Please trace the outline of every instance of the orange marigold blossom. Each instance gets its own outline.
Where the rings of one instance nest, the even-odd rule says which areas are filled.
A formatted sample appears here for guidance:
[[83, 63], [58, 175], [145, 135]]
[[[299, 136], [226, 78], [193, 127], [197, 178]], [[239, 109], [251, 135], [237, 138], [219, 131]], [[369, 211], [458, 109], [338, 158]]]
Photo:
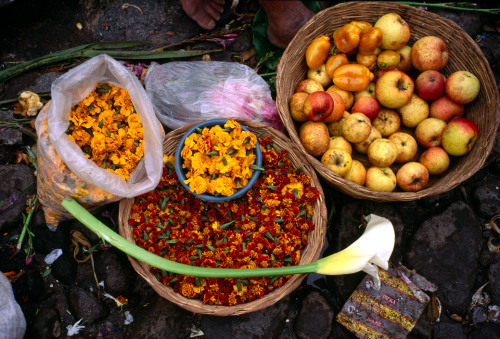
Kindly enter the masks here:
[[[132, 234], [138, 246], [172, 261], [203, 267], [236, 268], [281, 267], [289, 265], [298, 265], [302, 251], [308, 242], [308, 233], [315, 227], [312, 221], [313, 205], [319, 196], [319, 191], [310, 184], [310, 177], [300, 170], [294, 168], [286, 152], [272, 147], [272, 138], [261, 138], [259, 142], [263, 155], [263, 172], [256, 183], [244, 196], [228, 202], [218, 203], [207, 202], [192, 196], [178, 181], [175, 173], [173, 156], [165, 156], [163, 176], [155, 190], [137, 197], [132, 207], [129, 222], [133, 229]], [[151, 267], [151, 271], [160, 281], [185, 297], [198, 299], [206, 304], [227, 306], [251, 302], [282, 286], [292, 276], [264, 277], [245, 279], [223, 278], [199, 278], [171, 273]]]
[[108, 83], [101, 83], [84, 99], [72, 107], [69, 118], [70, 125], [67, 131], [68, 137], [80, 147], [87, 158], [93, 161], [99, 166], [127, 180], [144, 154], [143, 143], [143, 129], [142, 124], [129, 96], [128, 91]]
[[254, 172], [249, 166], [256, 161], [256, 156], [253, 150], [256, 148], [257, 137], [252, 132], [243, 131], [239, 123], [233, 120], [228, 120], [223, 126], [217, 125], [210, 128], [206, 128], [190, 135], [186, 139], [181, 154], [183, 161], [182, 167], [187, 169], [185, 184], [189, 185], [190, 190], [198, 194], [205, 194], [231, 196], [246, 185]]

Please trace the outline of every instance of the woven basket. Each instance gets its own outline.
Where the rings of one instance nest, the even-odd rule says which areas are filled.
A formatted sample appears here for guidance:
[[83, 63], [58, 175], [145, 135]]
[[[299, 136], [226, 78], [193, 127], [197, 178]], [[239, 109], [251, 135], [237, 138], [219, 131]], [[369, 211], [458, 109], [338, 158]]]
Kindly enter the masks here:
[[[484, 55], [476, 43], [457, 24], [434, 13], [419, 10], [411, 6], [389, 2], [346, 2], [326, 9], [318, 13], [298, 32], [285, 51], [279, 63], [276, 86], [277, 90], [277, 105], [280, 116], [292, 140], [306, 157], [322, 178], [331, 186], [356, 198], [378, 201], [409, 201], [446, 192], [470, 177], [481, 168], [493, 147], [500, 120], [499, 96], [494, 76]], [[430, 176], [428, 186], [423, 190], [416, 192], [393, 191], [389, 193], [373, 191], [365, 187], [348, 181], [333, 173], [316, 158], [308, 154], [300, 141], [297, 130], [298, 124], [291, 119], [289, 108], [289, 101], [298, 83], [306, 77], [307, 66], [304, 57], [307, 46], [314, 38], [338, 28], [354, 20], [375, 23], [380, 16], [393, 12], [398, 13], [410, 26], [411, 37], [409, 43], [410, 47], [419, 38], [429, 35], [440, 36], [447, 44], [450, 56], [448, 63], [441, 72], [446, 76], [457, 70], [468, 70], [477, 76], [481, 84], [480, 94], [473, 102], [466, 105], [464, 116], [477, 124], [479, 131], [479, 137], [471, 152], [465, 156], [452, 159], [448, 170], [440, 176]], [[366, 156], [353, 153], [353, 158], [359, 160], [366, 165], [369, 164]], [[399, 167], [391, 166], [395, 173]]]
[[[148, 265], [129, 256], [129, 260], [138, 274], [143, 277], [158, 294], [181, 307], [192, 312], [219, 316], [238, 315], [259, 310], [268, 307], [289, 294], [302, 283], [307, 274], [294, 275], [281, 287], [261, 298], [248, 303], [231, 306], [224, 306], [204, 305], [201, 301], [187, 298], [173, 291], [172, 287], [167, 287], [157, 280], [150, 271]], [[326, 230], [327, 214], [323, 191], [314, 170], [302, 154], [296, 151], [292, 142], [282, 133], [266, 125], [256, 122], [240, 119], [234, 119], [256, 134], [263, 133], [263, 137], [271, 136], [275, 145], [279, 148], [288, 151], [288, 156], [294, 166], [299, 167], [311, 178], [311, 185], [319, 190], [320, 196], [314, 205], [314, 214], [312, 220], [316, 227], [309, 235], [308, 239], [309, 243], [302, 252], [300, 264], [306, 264], [318, 260], [324, 241]], [[132, 228], [128, 223], [131, 209], [134, 199], [122, 199], [119, 206], [119, 234], [133, 243]], [[184, 134], [196, 122], [172, 131], [166, 135], [163, 148], [164, 154], [173, 155], [180, 140]]]

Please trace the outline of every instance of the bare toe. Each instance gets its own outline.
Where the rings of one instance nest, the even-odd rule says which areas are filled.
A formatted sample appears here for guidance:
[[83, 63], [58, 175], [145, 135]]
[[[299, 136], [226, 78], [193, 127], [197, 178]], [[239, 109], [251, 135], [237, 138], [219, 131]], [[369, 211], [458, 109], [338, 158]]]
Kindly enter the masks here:
[[219, 20], [220, 16], [224, 9], [223, 5], [225, 0], [180, 0], [182, 5], [183, 9], [188, 17], [195, 21], [198, 25], [204, 29], [209, 30], [213, 29], [216, 25], [216, 21]]

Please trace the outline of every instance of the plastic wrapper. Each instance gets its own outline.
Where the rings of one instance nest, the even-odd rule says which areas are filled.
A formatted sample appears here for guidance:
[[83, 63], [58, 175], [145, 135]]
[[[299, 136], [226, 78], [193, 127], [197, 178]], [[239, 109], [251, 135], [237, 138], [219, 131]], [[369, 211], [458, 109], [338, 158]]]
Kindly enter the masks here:
[[[129, 70], [107, 55], [100, 55], [83, 63], [57, 79], [52, 85], [52, 100], [44, 106], [35, 123], [38, 137], [37, 150], [38, 175], [37, 180], [37, 191], [44, 210], [46, 222], [50, 229], [54, 229], [60, 221], [73, 218], [60, 204], [64, 198], [71, 197], [90, 210], [118, 200], [124, 197], [131, 198], [147, 192], [155, 188], [161, 178], [162, 166], [164, 129], [156, 117], [150, 101], [144, 89], [138, 80]], [[110, 83], [127, 90], [142, 123], [144, 135], [144, 155], [127, 181], [123, 180], [119, 175], [110, 172], [98, 166], [91, 160], [87, 159], [79, 146], [70, 140], [66, 133], [69, 125], [69, 116], [72, 106], [84, 99], [99, 83]]]
[[145, 87], [154, 107], [157, 117], [163, 124], [172, 129], [178, 128], [186, 124], [202, 120], [225, 118], [241, 118], [261, 122], [279, 130], [284, 128], [268, 85], [254, 70], [245, 65], [236, 63], [212, 61], [194, 61], [190, 62], [172, 62], [161, 65], [153, 62], [148, 70], [145, 80]]

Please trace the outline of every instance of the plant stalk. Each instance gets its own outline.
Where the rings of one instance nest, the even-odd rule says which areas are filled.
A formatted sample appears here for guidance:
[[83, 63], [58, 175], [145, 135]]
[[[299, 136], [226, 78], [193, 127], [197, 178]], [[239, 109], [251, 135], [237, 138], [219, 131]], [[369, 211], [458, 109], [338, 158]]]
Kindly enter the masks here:
[[0, 83], [31, 70], [52, 65], [73, 59], [82, 58], [91, 58], [101, 54], [107, 54], [114, 58], [120, 59], [143, 60], [192, 57], [218, 51], [218, 50], [209, 51], [205, 50], [187, 51], [120, 51], [111, 49], [136, 47], [147, 44], [147, 42], [111, 42], [87, 44], [56, 52], [25, 62], [19, 64], [0, 71]]
[[27, 231], [28, 225], [29, 225], [35, 210], [38, 197], [36, 196], [35, 196], [32, 203], [30, 205], [30, 210], [26, 219], [16, 247], [16, 249], [12, 257], [14, 257], [21, 250], [24, 239]]
[[312, 263], [303, 265], [274, 268], [238, 269], [196, 267], [171, 261], [147, 251], [125, 239], [98, 220], [75, 200], [71, 198], [67, 198], [62, 201], [61, 206], [63, 207], [78, 220], [105, 241], [129, 255], [147, 264], [166, 271], [178, 274], [201, 277], [212, 278], [236, 278], [285, 275], [311, 273], [316, 271], [317, 267], [316, 263]]
[[403, 4], [414, 6], [431, 7], [448, 9], [453, 10], [473, 11], [477, 12], [486, 13], [500, 13], [500, 9], [496, 8], [492, 9], [482, 9], [467, 7], [462, 7], [459, 5], [477, 6], [477, 4], [469, 2], [454, 2], [436, 3], [418, 2], [396, 1], [397, 2]]

